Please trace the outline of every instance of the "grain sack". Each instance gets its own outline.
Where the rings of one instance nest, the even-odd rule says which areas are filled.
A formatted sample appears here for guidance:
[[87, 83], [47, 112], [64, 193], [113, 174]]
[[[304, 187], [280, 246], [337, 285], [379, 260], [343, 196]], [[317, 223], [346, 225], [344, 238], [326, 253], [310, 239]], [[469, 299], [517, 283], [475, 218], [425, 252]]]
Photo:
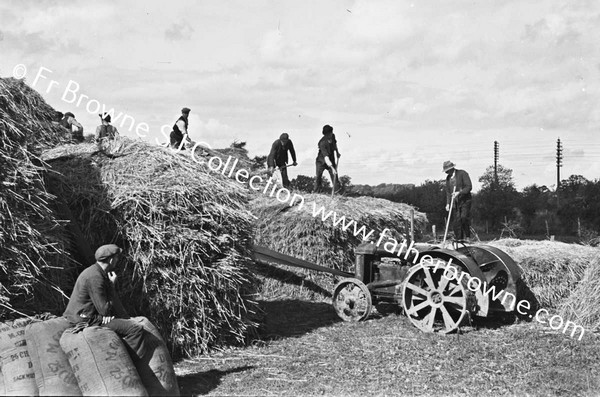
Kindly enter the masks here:
[[28, 395], [33, 396], [38, 395], [38, 389], [35, 380], [35, 375], [27, 347], [25, 336], [25, 327], [32, 321], [29, 319], [17, 319], [17, 320], [6, 322], [0, 324], [0, 365], [2, 368], [2, 374], [4, 386], [4, 395], [10, 396], [17, 395]]
[[93, 326], [86, 328], [82, 331], [74, 334], [68, 330], [64, 332], [60, 339], [60, 346], [67, 356], [83, 396], [148, 396], [142, 384], [136, 369], [123, 343], [116, 333], [109, 328]]
[[144, 358], [136, 363], [136, 367], [144, 385], [150, 396], [179, 396], [179, 389], [175, 373], [170, 355], [166, 345], [158, 329], [145, 317], [136, 317], [131, 319], [138, 321], [145, 331], [144, 335], [147, 352]]
[[59, 342], [62, 334], [70, 325], [67, 319], [63, 317], [59, 317], [42, 322], [36, 322], [28, 325], [25, 329], [25, 336], [35, 375], [35, 380], [41, 396], [59, 396], [64, 395], [77, 396], [81, 396], [81, 392], [79, 388], [73, 372], [69, 364], [68, 358], [61, 348]]
[[0, 364], [0, 395], [6, 395], [6, 393], [2, 371], [1, 362]]

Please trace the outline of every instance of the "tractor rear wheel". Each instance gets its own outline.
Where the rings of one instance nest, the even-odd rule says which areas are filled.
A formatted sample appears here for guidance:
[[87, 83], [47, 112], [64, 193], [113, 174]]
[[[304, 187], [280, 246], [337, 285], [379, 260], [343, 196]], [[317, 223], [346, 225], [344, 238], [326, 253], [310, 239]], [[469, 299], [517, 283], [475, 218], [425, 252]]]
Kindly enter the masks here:
[[410, 268], [403, 286], [402, 304], [406, 315], [415, 326], [425, 332], [432, 332], [449, 333], [470, 322], [470, 316], [476, 309], [476, 298], [474, 293], [466, 287], [470, 276], [455, 266], [441, 261], [434, 265], [432, 264], [420, 263]]
[[347, 278], [340, 281], [334, 288], [332, 304], [338, 316], [345, 321], [360, 321], [364, 320], [370, 315], [372, 308], [372, 300], [370, 292], [364, 283], [357, 279]]

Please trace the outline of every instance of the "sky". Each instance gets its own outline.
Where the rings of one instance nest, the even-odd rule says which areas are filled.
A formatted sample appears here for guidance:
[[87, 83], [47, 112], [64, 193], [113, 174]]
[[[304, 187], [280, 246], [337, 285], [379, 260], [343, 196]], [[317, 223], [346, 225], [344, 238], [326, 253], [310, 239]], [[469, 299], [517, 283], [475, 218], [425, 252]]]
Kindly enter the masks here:
[[499, 142], [499, 163], [511, 169], [518, 189], [534, 183], [553, 187], [556, 183], [556, 145], [559, 137], [563, 148], [562, 180], [575, 173], [592, 180], [600, 177], [600, 19], [600, 3], [592, 1], [476, 1], [330, 0], [148, 1], [48, 1], [9, 0], [0, 2], [0, 77], [22, 77], [58, 110], [73, 112], [89, 134], [95, 132], [101, 110], [114, 109], [113, 125], [124, 135], [157, 143], [166, 141], [165, 137], [184, 106], [191, 108], [189, 137], [218, 149], [237, 141], [245, 141], [251, 156], [268, 154], [272, 142], [286, 131], [296, 147], [299, 166], [288, 170], [290, 175], [314, 175], [317, 144], [324, 124], [333, 126], [341, 154], [339, 172], [350, 176], [354, 184], [415, 183], [445, 178], [441, 168], [445, 159], [468, 171], [477, 191], [479, 177], [494, 160], [494, 140]]

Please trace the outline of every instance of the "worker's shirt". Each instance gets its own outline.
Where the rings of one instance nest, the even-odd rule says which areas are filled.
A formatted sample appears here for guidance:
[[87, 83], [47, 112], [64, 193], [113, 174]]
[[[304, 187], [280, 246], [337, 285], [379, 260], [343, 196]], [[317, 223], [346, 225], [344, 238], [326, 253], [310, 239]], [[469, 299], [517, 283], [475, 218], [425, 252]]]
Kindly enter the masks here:
[[294, 163], [296, 162], [296, 155], [294, 147], [292, 141], [290, 140], [284, 145], [279, 138], [272, 145], [271, 150], [267, 159], [267, 165], [270, 167], [280, 167], [286, 165], [288, 161], [288, 150], [291, 156]]
[[325, 163], [325, 157], [327, 157], [331, 160], [332, 164], [337, 164], [334, 156], [334, 152], [337, 151], [337, 144], [335, 139], [335, 135], [332, 133], [328, 133], [321, 138], [318, 144], [318, 154], [316, 159], [317, 163]]
[[118, 135], [118, 131], [117, 128], [109, 124], [102, 124], [97, 127], [95, 135], [96, 140], [104, 138], [113, 139]]
[[456, 189], [455, 191], [459, 193], [458, 200], [459, 202], [465, 200], [470, 199], [471, 197], [472, 184], [468, 173], [463, 170], [455, 169], [452, 175], [448, 175], [446, 178], [446, 186], [447, 204], [450, 204], [451, 198], [455, 187]]
[[112, 316], [125, 317], [127, 316], [118, 297], [113, 295], [113, 287], [106, 273], [99, 264], [95, 263], [84, 270], [79, 276], [76, 282], [68, 304], [63, 316], [67, 318], [73, 324], [84, 321], [95, 322], [103, 316]]
[[187, 134], [187, 127], [186, 123], [182, 120], [181, 119], [177, 121], [176, 124], [178, 128], [181, 132], [183, 134]]

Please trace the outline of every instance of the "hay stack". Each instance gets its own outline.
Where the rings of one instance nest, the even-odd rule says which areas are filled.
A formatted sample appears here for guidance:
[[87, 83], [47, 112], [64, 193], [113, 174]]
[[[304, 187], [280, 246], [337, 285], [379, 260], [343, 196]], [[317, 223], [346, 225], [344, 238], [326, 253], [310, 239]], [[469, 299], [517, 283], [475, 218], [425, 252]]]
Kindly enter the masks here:
[[571, 294], [562, 304], [560, 308], [560, 315], [566, 320], [570, 320], [582, 326], [591, 331], [597, 332], [600, 331], [600, 252], [596, 248], [597, 255], [586, 268], [582, 278], [575, 289]]
[[42, 149], [66, 141], [68, 137], [67, 131], [52, 122], [55, 112], [42, 98], [39, 94], [27, 86], [23, 80], [9, 79], [0, 79], [0, 306], [0, 318], [5, 318], [13, 313], [8, 307], [32, 313], [35, 309], [53, 311], [56, 307], [64, 304], [64, 298], [60, 293], [62, 283], [69, 281], [67, 270], [74, 265], [65, 254], [70, 240], [53, 213], [52, 196], [46, 191], [43, 182], [44, 164], [37, 158]]
[[93, 152], [83, 143], [79, 155], [70, 147], [65, 156], [49, 160], [52, 170], [62, 174], [50, 176], [51, 190], [67, 204], [92, 250], [105, 243], [114, 242], [125, 248], [127, 261], [120, 287], [126, 287], [130, 314], [144, 315], [160, 328], [175, 355], [194, 355], [226, 341], [244, 339], [255, 325], [249, 319], [255, 305], [246, 296], [252, 286], [252, 276], [245, 267], [249, 259], [247, 247], [250, 240], [250, 215], [246, 209], [247, 192], [241, 185], [193, 162], [189, 153], [175, 153], [170, 150], [140, 142], [123, 140], [108, 151]]
[[557, 309], [576, 287], [582, 278], [589, 264], [598, 254], [598, 249], [574, 244], [568, 244], [560, 242], [525, 240], [506, 239], [490, 242], [489, 244], [500, 248], [513, 258], [523, 271], [523, 279], [535, 295], [543, 309]]
[[[288, 203], [281, 203], [277, 199], [258, 193], [250, 203], [251, 212], [259, 219], [255, 221], [254, 243], [274, 250], [324, 266], [350, 272], [354, 271], [354, 248], [361, 243], [363, 234], [354, 237], [354, 226], [343, 232], [341, 225], [334, 226], [331, 217], [324, 221], [320, 215], [313, 217], [313, 202], [318, 210], [322, 205], [326, 209], [325, 213], [335, 211], [338, 217], [345, 216], [348, 221], [353, 220], [357, 222], [359, 228], [364, 225], [366, 234], [373, 230], [370, 240], [375, 242], [379, 237], [379, 233], [386, 227], [392, 230], [391, 235], [400, 240], [400, 234], [406, 234], [405, 221], [410, 219], [411, 205], [396, 203], [383, 199], [364, 197], [353, 198], [337, 196], [332, 199], [329, 195], [317, 194], [302, 194], [305, 202], [301, 209], [297, 199], [291, 207]], [[308, 270], [299, 272], [294, 270], [298, 274], [302, 274], [329, 290], [334, 281], [329, 275]], [[278, 287], [271, 285], [265, 280], [262, 297], [271, 298], [287, 295], [291, 296], [294, 291], [281, 291]], [[415, 228], [417, 233], [425, 227], [427, 220], [425, 214], [415, 211]], [[295, 297], [312, 299], [316, 296], [307, 290], [308, 295]]]

